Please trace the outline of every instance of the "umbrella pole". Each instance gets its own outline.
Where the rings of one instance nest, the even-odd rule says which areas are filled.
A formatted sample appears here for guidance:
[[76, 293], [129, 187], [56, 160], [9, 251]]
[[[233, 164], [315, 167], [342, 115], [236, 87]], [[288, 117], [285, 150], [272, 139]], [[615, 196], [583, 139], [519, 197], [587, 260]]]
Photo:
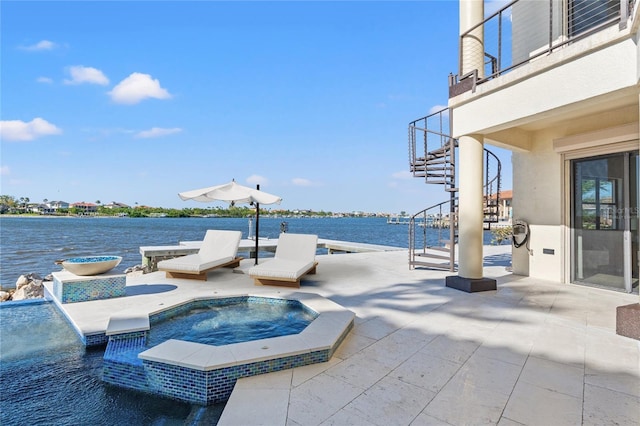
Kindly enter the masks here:
[[[256, 222], [255, 243], [255, 265], [258, 265], [258, 261], [259, 241], [259, 203], [256, 202]], [[258, 190], [260, 189], [260, 185], [258, 184], [257, 183], [256, 188]]]

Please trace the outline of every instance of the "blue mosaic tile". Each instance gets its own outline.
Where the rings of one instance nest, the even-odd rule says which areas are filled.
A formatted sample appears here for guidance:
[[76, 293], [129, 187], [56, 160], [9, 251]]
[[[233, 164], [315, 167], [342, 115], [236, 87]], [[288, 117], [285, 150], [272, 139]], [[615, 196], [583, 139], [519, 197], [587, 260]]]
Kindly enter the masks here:
[[107, 335], [103, 333], [96, 334], [80, 336], [82, 341], [84, 345], [88, 347], [95, 346], [102, 346], [107, 344], [109, 339]]
[[61, 303], [70, 303], [111, 298], [125, 296], [126, 279], [126, 275], [118, 275], [101, 278], [92, 277], [85, 280], [77, 281], [61, 281], [54, 275], [53, 287], [54, 295]]
[[[282, 357], [234, 366], [204, 371], [147, 360], [139, 360], [138, 355], [145, 347], [146, 332], [137, 332], [111, 336], [105, 354], [103, 380], [109, 383], [132, 389], [153, 393], [192, 403], [205, 404], [219, 403], [228, 400], [238, 379], [327, 361], [348, 333], [350, 326], [340, 337], [335, 346], [327, 350], [316, 351], [308, 353]], [[177, 306], [150, 316], [150, 323], [155, 324], [171, 316], [196, 308], [243, 302], [278, 304], [292, 304], [301, 305], [312, 314], [318, 315], [298, 301], [271, 298], [242, 296], [244, 297], [211, 299], [196, 301]]]
[[138, 354], [146, 349], [146, 332], [137, 332], [133, 333], [127, 333], [126, 336], [121, 335], [117, 336], [111, 336], [104, 354], [104, 359], [110, 361], [135, 365], [142, 365], [142, 360], [138, 358]]

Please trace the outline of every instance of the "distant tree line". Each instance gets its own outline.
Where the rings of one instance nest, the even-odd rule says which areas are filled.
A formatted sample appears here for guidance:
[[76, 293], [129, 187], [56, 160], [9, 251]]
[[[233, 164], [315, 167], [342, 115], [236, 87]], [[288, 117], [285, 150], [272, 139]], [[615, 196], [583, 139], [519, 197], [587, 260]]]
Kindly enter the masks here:
[[[52, 212], [48, 212], [47, 215], [55, 216], [78, 215], [109, 216], [146, 217], [204, 217], [202, 216], [236, 218], [249, 217], [255, 215], [255, 208], [247, 205], [241, 206], [230, 206], [226, 208], [217, 207], [189, 208], [180, 209], [142, 206], [128, 207], [107, 207], [96, 201], [96, 211], [88, 213], [78, 207], [59, 208]], [[41, 203], [32, 203], [28, 197], [17, 198], [9, 195], [0, 195], [0, 214], [22, 214], [39, 215], [43, 214], [33, 210], [34, 206], [48, 203], [47, 198]], [[302, 211], [296, 210], [269, 210], [261, 208], [260, 215], [269, 216], [332, 216], [332, 212], [306, 210]]]

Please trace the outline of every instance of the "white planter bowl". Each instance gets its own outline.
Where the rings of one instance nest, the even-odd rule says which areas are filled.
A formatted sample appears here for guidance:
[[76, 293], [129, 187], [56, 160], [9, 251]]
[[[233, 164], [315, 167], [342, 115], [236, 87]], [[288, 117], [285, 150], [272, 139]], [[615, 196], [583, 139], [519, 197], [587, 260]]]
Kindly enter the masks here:
[[61, 264], [64, 269], [76, 275], [84, 276], [97, 275], [107, 272], [116, 267], [121, 261], [123, 257], [117, 256], [86, 256], [84, 257], [77, 257], [64, 260]]

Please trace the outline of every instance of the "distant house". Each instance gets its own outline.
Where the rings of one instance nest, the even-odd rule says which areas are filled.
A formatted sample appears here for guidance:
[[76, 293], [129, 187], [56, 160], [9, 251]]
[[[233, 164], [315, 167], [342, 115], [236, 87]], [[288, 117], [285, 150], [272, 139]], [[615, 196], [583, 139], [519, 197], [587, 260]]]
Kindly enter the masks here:
[[77, 202], [79, 203], [75, 203], [71, 204], [71, 208], [79, 209], [82, 214], [89, 214], [96, 213], [98, 208], [96, 204], [84, 202]]
[[130, 206], [123, 203], [112, 201], [111, 203], [103, 205], [103, 207], [110, 209], [121, 208], [129, 208]]
[[29, 210], [34, 213], [39, 213], [37, 214], [45, 215], [54, 214], [56, 210], [48, 205], [49, 204], [32, 204], [30, 205], [29, 206]]
[[[511, 219], [513, 214], [512, 205], [512, 199], [513, 197], [512, 190], [504, 190], [500, 192], [498, 208], [498, 219], [501, 221], [507, 221]], [[490, 201], [496, 202], [497, 194], [493, 194], [489, 196]]]
[[70, 205], [68, 202], [62, 201], [50, 201], [46, 203], [47, 206], [55, 211], [56, 211], [60, 209], [69, 209]]

